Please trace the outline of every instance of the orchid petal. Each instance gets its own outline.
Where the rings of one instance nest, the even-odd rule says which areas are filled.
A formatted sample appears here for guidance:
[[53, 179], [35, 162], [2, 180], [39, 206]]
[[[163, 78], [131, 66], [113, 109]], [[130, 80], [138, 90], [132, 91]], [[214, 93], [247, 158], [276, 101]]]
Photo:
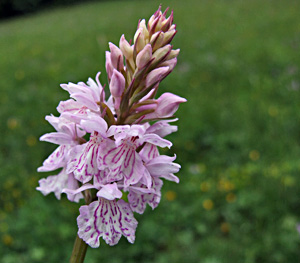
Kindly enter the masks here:
[[[75, 179], [73, 174], [71, 173], [72, 174], [68, 174], [67, 188], [71, 190], [75, 190], [79, 188], [79, 185], [77, 180]], [[83, 194], [82, 193], [72, 194], [68, 194], [67, 192], [67, 197], [69, 201], [76, 202], [78, 203], [80, 199], [84, 198]], [[63, 192], [64, 188], [62, 191]]]
[[94, 189], [95, 187], [94, 185], [87, 183], [85, 184], [80, 187], [76, 189], [72, 189], [66, 188], [62, 189], [62, 192], [65, 193], [69, 194], [74, 195], [78, 194], [86, 190], [90, 189]]
[[122, 193], [118, 188], [117, 184], [115, 183], [111, 184], [104, 185], [98, 192], [96, 196], [104, 198], [108, 200], [113, 200], [117, 198], [121, 198], [122, 197]]
[[172, 144], [171, 142], [167, 140], [162, 138], [159, 136], [155, 134], [147, 134], [143, 136], [143, 141], [150, 143], [163, 148], [166, 147], [171, 148]]
[[108, 180], [108, 176], [110, 172], [108, 168], [106, 168], [104, 169], [99, 171], [99, 173], [94, 176], [93, 183], [96, 189], [99, 189], [104, 185], [111, 182], [118, 181], [113, 178], [113, 180]]
[[39, 187], [35, 188], [40, 191], [41, 191], [43, 195], [47, 195], [52, 192], [54, 192], [56, 198], [60, 200], [62, 191], [62, 189], [66, 187], [68, 179], [68, 176], [64, 169], [57, 175], [49, 176], [40, 180], [39, 181]]
[[68, 165], [67, 167], [67, 171], [68, 173], [73, 172], [76, 179], [83, 183], [86, 183], [91, 180], [93, 176], [98, 174], [100, 172], [97, 165], [97, 157], [99, 153], [99, 143], [95, 143], [91, 138], [89, 142], [82, 145], [76, 147], [77, 154], [76, 154]]
[[61, 145], [43, 162], [43, 166], [42, 166], [38, 168], [38, 172], [45, 172], [52, 171], [65, 166], [66, 164], [65, 156], [70, 148], [66, 145]]
[[48, 115], [44, 118], [58, 131], [59, 129], [59, 125], [60, 121], [59, 117], [57, 117], [52, 115]]
[[116, 200], [108, 200], [101, 198], [97, 201], [95, 201], [88, 205], [82, 206], [79, 208], [80, 214], [77, 219], [77, 223], [79, 228], [78, 232], [78, 236], [82, 239], [89, 245], [94, 248], [99, 247], [100, 243], [99, 238], [102, 237], [108, 245], [116, 245], [119, 241], [122, 235], [124, 235], [130, 243], [133, 243], [135, 239], [135, 231], [137, 226], [137, 222], [133, 215], [129, 205], [123, 200], [119, 200], [117, 203]]
[[143, 214], [146, 208], [146, 204], [148, 203], [152, 209], [156, 208], [157, 207], [159, 203], [161, 198], [161, 194], [160, 191], [163, 184], [162, 180], [158, 179], [159, 178], [154, 178], [153, 185], [153, 189], [156, 193], [145, 193], [136, 191], [136, 189], [132, 189], [132, 186], [130, 189], [128, 196], [128, 200], [130, 204], [131, 209], [135, 212], [140, 213], [138, 214]]
[[58, 106], [57, 109], [57, 110], [59, 113], [68, 112], [74, 112], [79, 110], [82, 106], [80, 103], [72, 99], [70, 99], [66, 101], [61, 101]]
[[149, 143], [146, 143], [143, 148], [140, 152], [141, 153], [139, 153], [143, 160], [146, 161], [147, 161], [154, 158], [159, 156], [159, 152], [157, 146], [154, 145]]
[[143, 175], [144, 167], [140, 156], [136, 153], [135, 149], [131, 147], [124, 143], [117, 147], [110, 149], [103, 157], [103, 162], [110, 170], [110, 176], [115, 177], [122, 176], [120, 179], [124, 176], [124, 185], [127, 186], [137, 183]]
[[48, 133], [40, 137], [40, 141], [45, 141], [60, 145], [63, 144], [71, 144], [73, 143], [73, 139], [70, 136], [70, 135], [60, 132], [51, 132], [53, 133]]
[[172, 173], [176, 173], [180, 170], [181, 166], [178, 164], [172, 162], [175, 160], [176, 156], [172, 157], [162, 155], [160, 156], [155, 158], [146, 163], [146, 167], [149, 172], [152, 175], [150, 176], [165, 178], [165, 179], [179, 183], [179, 179]]
[[[113, 125], [108, 129], [107, 134], [108, 137], [113, 136], [119, 133], [126, 133], [130, 130], [130, 126], [128, 125]], [[124, 137], [125, 139], [125, 134]]]
[[158, 135], [163, 138], [164, 137], [172, 133], [177, 131], [178, 130], [177, 126], [173, 125], [170, 125], [169, 122], [173, 122], [178, 120], [177, 117], [176, 119], [170, 120], [165, 120], [159, 121], [150, 126], [146, 131], [146, 133], [154, 133]]
[[95, 131], [99, 132], [102, 136], [104, 136], [106, 132], [108, 126], [105, 120], [99, 116], [93, 116], [93, 119], [82, 120], [80, 124], [87, 132], [91, 133]]
[[80, 103], [85, 106], [92, 110], [97, 111], [101, 110], [100, 109], [96, 102], [95, 102], [93, 97], [88, 93], [74, 93], [70, 96]]

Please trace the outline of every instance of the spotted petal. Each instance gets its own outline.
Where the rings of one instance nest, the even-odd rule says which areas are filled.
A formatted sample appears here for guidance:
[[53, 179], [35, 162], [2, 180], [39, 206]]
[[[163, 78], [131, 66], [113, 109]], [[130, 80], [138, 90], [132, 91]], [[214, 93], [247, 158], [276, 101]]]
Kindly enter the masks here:
[[140, 155], [145, 162], [159, 156], [159, 152], [157, 146], [154, 145], [149, 143], [146, 143], [140, 152]]
[[162, 138], [156, 134], [152, 133], [154, 134], [147, 134], [143, 136], [143, 141], [146, 142], [150, 143], [163, 148], [166, 147], [171, 148], [172, 144], [171, 142], [167, 140]]
[[124, 143], [119, 146], [111, 149], [104, 155], [103, 159], [103, 163], [110, 169], [110, 173], [109, 177], [115, 178], [119, 180], [124, 176], [124, 183], [125, 187], [138, 182], [143, 175], [144, 170], [144, 166], [141, 158], [134, 148], [127, 144], [128, 143]]
[[145, 165], [151, 176], [165, 178], [165, 179], [179, 183], [179, 178], [172, 173], [176, 173], [180, 170], [181, 166], [178, 164], [173, 162], [176, 158], [176, 154], [174, 157], [164, 156], [166, 155], [161, 155], [157, 157], [152, 159], [145, 164]]
[[85, 183], [91, 180], [93, 176], [98, 174], [100, 172], [97, 165], [97, 158], [99, 151], [99, 143], [95, 143], [92, 139], [88, 143], [74, 147], [76, 148], [76, 153], [71, 161], [68, 165], [67, 167], [67, 171], [68, 173], [73, 172], [76, 179], [82, 182], [83, 183]]
[[[161, 198], [161, 194], [160, 191], [163, 184], [162, 180], [158, 178], [153, 178], [153, 185], [152, 187], [155, 192], [153, 193], [145, 193], [143, 192], [139, 189], [134, 187], [130, 187], [129, 193], [128, 196], [128, 200], [130, 204], [131, 209], [135, 212], [140, 213], [138, 214], [143, 214], [146, 208], [146, 204], [149, 204], [152, 209], [156, 208], [157, 207], [159, 203]], [[140, 187], [146, 189], [146, 186], [141, 184]]]
[[162, 120], [155, 123], [149, 127], [146, 131], [146, 133], [154, 133], [160, 136], [160, 137], [164, 137], [167, 136], [167, 135], [177, 131], [178, 127], [174, 125], [170, 125], [169, 122], [173, 122], [178, 120], [177, 117], [176, 119], [170, 120]]
[[60, 200], [62, 191], [67, 185], [68, 181], [68, 175], [65, 171], [64, 169], [57, 175], [55, 175], [49, 176], [38, 181], [40, 186], [36, 188], [37, 190], [41, 191], [43, 195], [47, 195], [53, 191], [56, 197], [56, 198]]
[[81, 125], [87, 132], [91, 133], [95, 131], [99, 133], [103, 136], [105, 135], [107, 128], [107, 124], [104, 119], [99, 116], [95, 115], [97, 116], [92, 116], [92, 118], [90, 119], [83, 120], [81, 121]]
[[66, 162], [65, 157], [67, 153], [70, 148], [70, 146], [66, 145], [61, 145], [43, 162], [43, 166], [42, 166], [38, 168], [38, 172], [43, 172], [52, 171], [57, 169], [66, 165]]
[[[71, 173], [72, 174], [68, 174], [68, 178], [67, 185], [68, 189], [72, 189], [74, 190], [79, 188], [79, 185], [77, 180], [75, 179], [73, 174]], [[79, 202], [80, 199], [84, 198], [82, 193], [71, 194], [67, 193], [67, 199], [73, 202]]]
[[119, 241], [122, 235], [124, 235], [130, 243], [133, 243], [135, 239], [135, 231], [137, 226], [137, 222], [133, 215], [132, 211], [128, 203], [123, 200], [115, 201], [117, 200], [108, 200], [101, 198], [97, 201], [95, 201], [88, 205], [82, 206], [79, 208], [80, 214], [77, 219], [77, 223], [79, 228], [78, 232], [78, 236], [82, 239], [89, 245], [94, 248], [99, 247], [100, 243], [99, 239], [102, 237], [108, 245], [116, 245]]

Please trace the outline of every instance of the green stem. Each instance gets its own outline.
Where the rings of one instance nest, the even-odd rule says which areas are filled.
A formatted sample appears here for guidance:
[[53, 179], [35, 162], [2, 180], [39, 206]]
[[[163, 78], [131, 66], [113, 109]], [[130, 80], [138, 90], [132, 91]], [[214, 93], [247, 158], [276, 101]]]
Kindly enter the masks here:
[[72, 253], [70, 260], [70, 263], [83, 263], [86, 253], [88, 245], [80, 238], [79, 238], [77, 234], [77, 236], [74, 245]]
[[[76, 238], [70, 260], [69, 262], [72, 263], [83, 263], [86, 253], [88, 245], [77, 235]], [[92, 201], [93, 200], [91, 191], [88, 189], [83, 192], [85, 201], [85, 202], [88, 206]]]

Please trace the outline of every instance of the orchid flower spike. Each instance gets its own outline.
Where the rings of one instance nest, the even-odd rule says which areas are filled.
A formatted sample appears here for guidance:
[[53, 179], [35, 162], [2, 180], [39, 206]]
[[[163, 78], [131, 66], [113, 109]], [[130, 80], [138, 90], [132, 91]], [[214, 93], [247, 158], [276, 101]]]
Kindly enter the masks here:
[[71, 96], [68, 100], [60, 102], [57, 108], [60, 117], [47, 116], [46, 120], [53, 126], [56, 131], [41, 136], [40, 140], [57, 144], [57, 149], [44, 161], [42, 166], [38, 168], [39, 172], [55, 171], [60, 169], [57, 173], [40, 180], [37, 188], [44, 196], [53, 193], [59, 200], [64, 193], [70, 201], [77, 202], [83, 198], [86, 203], [79, 208], [79, 215], [77, 219], [78, 229], [78, 236], [83, 244], [94, 248], [100, 246], [100, 237], [109, 245], [116, 245], [123, 235], [131, 244], [135, 241], [135, 233], [138, 223], [133, 213], [143, 214], [148, 204], [153, 209], [157, 207], [161, 199], [161, 189], [163, 185], [163, 179], [179, 183], [179, 178], [174, 174], [179, 172], [181, 166], [175, 162], [176, 156], [171, 157], [160, 154], [159, 148], [171, 148], [172, 143], [164, 137], [173, 132], [177, 131], [177, 126], [168, 124], [178, 119], [172, 119], [180, 104], [187, 100], [169, 92], [164, 93], [157, 99], [156, 95], [160, 84], [175, 68], [179, 51], [170, 44], [177, 31], [173, 21], [173, 12], [167, 17], [168, 8], [164, 13], [160, 8], [147, 20], [140, 20], [132, 42], [126, 40], [123, 34], [120, 39], [119, 46], [109, 42], [109, 50], [105, 53], [106, 60], [105, 67], [108, 78], [108, 96], [105, 96], [105, 85], [101, 85], [99, 78], [100, 72], [96, 75], [96, 80], [89, 78], [87, 82], [62, 84], [61, 88], [67, 91]]

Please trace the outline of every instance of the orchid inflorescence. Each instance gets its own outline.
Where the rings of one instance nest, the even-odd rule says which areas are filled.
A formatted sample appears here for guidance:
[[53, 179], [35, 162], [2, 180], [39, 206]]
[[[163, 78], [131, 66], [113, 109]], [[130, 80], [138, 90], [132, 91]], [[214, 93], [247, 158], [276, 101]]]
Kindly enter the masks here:
[[96, 81], [89, 78], [86, 84], [82, 82], [62, 84], [62, 88], [70, 93], [71, 99], [60, 102], [57, 109], [61, 116], [46, 115], [46, 119], [57, 131], [41, 136], [40, 140], [50, 142], [60, 146], [46, 159], [38, 171], [45, 172], [61, 169], [58, 174], [40, 180], [37, 189], [45, 195], [53, 192], [59, 200], [62, 193], [66, 193], [69, 201], [78, 202], [81, 198], [85, 199], [86, 205], [79, 207], [80, 214], [77, 219], [78, 227], [78, 236], [92, 247], [99, 247], [101, 237], [110, 245], [116, 245], [123, 234], [133, 244], [137, 222], [132, 212], [142, 214], [145, 210], [147, 204], [154, 209], [159, 204], [161, 197], [162, 178], [179, 183], [179, 179], [173, 174], [179, 171], [180, 165], [173, 162], [177, 156], [171, 157], [159, 154], [158, 147], [171, 147], [173, 143], [163, 138], [168, 134], [177, 131], [177, 127], [169, 123], [175, 121], [174, 114], [185, 99], [170, 93], [163, 93], [159, 98], [155, 99], [160, 82], [173, 70], [177, 62], [178, 49], [174, 50], [170, 44], [177, 31], [173, 21], [173, 11], [170, 16], [166, 17], [167, 10], [162, 14], [160, 6], [146, 24], [144, 19], [139, 21], [132, 45], [122, 34], [119, 47], [109, 42], [110, 52], [106, 51], [106, 70], [108, 78], [110, 95], [106, 101], [104, 88], [100, 83], [99, 79], [100, 71], [96, 77]]

